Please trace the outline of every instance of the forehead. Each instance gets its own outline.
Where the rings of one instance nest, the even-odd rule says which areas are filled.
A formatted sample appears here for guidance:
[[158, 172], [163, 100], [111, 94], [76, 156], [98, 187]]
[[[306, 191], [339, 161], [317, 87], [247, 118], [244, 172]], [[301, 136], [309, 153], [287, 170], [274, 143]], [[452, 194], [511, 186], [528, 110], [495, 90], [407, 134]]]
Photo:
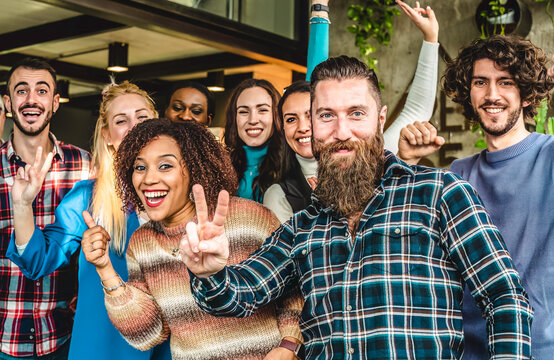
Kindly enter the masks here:
[[[310, 106], [310, 92], [297, 92], [288, 96], [283, 104], [283, 110], [290, 109], [288, 110], [303, 111], [309, 110]], [[303, 109], [298, 109], [299, 106]]]
[[207, 99], [205, 95], [200, 91], [194, 88], [182, 88], [175, 91], [171, 97], [171, 101], [180, 101], [184, 103], [196, 103], [207, 104]]
[[169, 136], [165, 135], [161, 135], [156, 137], [147, 144], [139, 153], [138, 157], [145, 159], [152, 158], [158, 158], [158, 157], [170, 154], [173, 155], [179, 159], [181, 158], [180, 149], [175, 139]]
[[498, 77], [509, 78], [513, 77], [508, 70], [502, 69], [497, 63], [490, 59], [486, 58], [483, 59], [475, 60], [473, 68], [473, 76], [476, 77], [496, 78]]
[[256, 87], [247, 88], [241, 92], [237, 99], [237, 106], [253, 104], [253, 105], [262, 104], [267, 104], [272, 105], [272, 100], [270, 95], [264, 88], [256, 86]]
[[151, 110], [145, 98], [137, 94], [125, 94], [117, 97], [112, 100], [107, 109], [109, 114], [122, 112], [125, 111], [133, 111], [140, 109], [144, 109]]
[[318, 82], [314, 90], [314, 104], [316, 108], [338, 108], [348, 107], [358, 105], [364, 105], [370, 108], [376, 108], [377, 104], [373, 94], [369, 87], [368, 79], [344, 79], [340, 80], [334, 79], [329, 79]]
[[41, 82], [45, 82], [52, 88], [54, 88], [54, 80], [52, 76], [48, 70], [42, 69], [33, 69], [22, 67], [18, 67], [12, 74], [9, 80], [10, 88], [14, 87], [18, 84], [23, 82], [29, 84], [31, 86]]

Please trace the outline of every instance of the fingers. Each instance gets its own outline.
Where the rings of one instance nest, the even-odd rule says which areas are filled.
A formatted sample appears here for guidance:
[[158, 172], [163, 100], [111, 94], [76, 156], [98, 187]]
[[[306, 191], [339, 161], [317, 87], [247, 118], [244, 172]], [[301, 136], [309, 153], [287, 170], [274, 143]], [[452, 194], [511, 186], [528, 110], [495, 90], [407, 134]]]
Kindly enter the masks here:
[[51, 151], [47, 156], [40, 171], [41, 173], [45, 175], [49, 170], [51, 166], [53, 158], [53, 154]]
[[195, 184], [192, 188], [193, 193], [198, 223], [199, 226], [202, 227], [208, 222], [208, 210], [207, 203], [205, 197], [204, 191], [201, 185]]
[[229, 204], [229, 194], [226, 190], [221, 190], [218, 196], [218, 201], [215, 212], [213, 220], [213, 224], [217, 226], [224, 226], [225, 221], [227, 216]]
[[32, 165], [37, 169], [41, 161], [42, 157], [43, 148], [40, 146], [38, 146], [36, 151], [34, 164]]
[[192, 222], [189, 222], [186, 226], [186, 230], [188, 242], [189, 245], [192, 253], [198, 253], [199, 251], [198, 246], [199, 242], [198, 229], [196, 223]]
[[435, 141], [437, 134], [437, 130], [431, 123], [427, 122], [417, 122], [417, 121], [412, 124], [410, 124], [404, 128], [401, 132], [402, 136], [406, 138], [411, 145], [428, 145]]
[[87, 225], [89, 229], [91, 229], [96, 226], [96, 224], [94, 220], [88, 211], [87, 212], [86, 210], [82, 212], [82, 215], [86, 225]]
[[436, 146], [441, 147], [445, 144], [445, 140], [442, 136], [438, 136], [436, 137], [434, 142]]

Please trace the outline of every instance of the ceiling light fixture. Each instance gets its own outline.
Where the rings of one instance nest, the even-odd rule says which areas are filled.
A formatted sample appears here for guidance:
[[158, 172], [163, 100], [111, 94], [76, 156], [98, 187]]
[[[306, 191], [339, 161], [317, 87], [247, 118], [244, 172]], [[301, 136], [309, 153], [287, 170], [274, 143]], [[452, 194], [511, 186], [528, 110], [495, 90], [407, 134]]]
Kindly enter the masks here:
[[59, 95], [59, 102], [62, 103], [67, 103], [70, 101], [69, 94], [69, 81], [67, 80], [60, 80], [58, 81], [57, 82], [57, 91]]
[[120, 42], [114, 42], [109, 44], [109, 58], [107, 70], [115, 72], [121, 72], [128, 71], [128, 44]]
[[220, 92], [225, 91], [224, 82], [224, 72], [225, 71], [222, 70], [218, 71], [208, 72], [207, 77], [207, 82], [208, 86], [207, 87], [210, 91], [215, 92]]

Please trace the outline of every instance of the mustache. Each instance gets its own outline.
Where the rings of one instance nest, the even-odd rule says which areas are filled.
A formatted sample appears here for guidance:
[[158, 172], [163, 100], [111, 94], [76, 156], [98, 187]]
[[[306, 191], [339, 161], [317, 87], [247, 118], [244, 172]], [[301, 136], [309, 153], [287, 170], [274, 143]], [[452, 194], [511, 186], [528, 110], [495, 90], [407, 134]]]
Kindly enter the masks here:
[[487, 106], [501, 106], [506, 107], [507, 105], [500, 101], [486, 101], [486, 102], [480, 105], [479, 108], [483, 108]]
[[42, 111], [44, 111], [44, 107], [41, 105], [37, 103], [33, 103], [35, 104], [25, 104], [19, 107], [19, 111], [23, 111], [23, 110], [31, 108], [32, 109], [38, 109]]
[[336, 152], [342, 150], [350, 150], [348, 151], [359, 149], [360, 145], [353, 141], [349, 140], [337, 140], [337, 141], [327, 144], [323, 145], [321, 149], [323, 153], [324, 152]]

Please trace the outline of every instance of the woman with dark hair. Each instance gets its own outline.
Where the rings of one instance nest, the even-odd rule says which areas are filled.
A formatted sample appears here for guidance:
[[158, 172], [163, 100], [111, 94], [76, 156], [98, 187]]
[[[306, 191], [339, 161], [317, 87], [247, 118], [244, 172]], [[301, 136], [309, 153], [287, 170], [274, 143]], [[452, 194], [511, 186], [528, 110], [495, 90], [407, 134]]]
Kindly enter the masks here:
[[[212, 317], [196, 306], [191, 293], [189, 273], [181, 259], [179, 247], [181, 238], [186, 235], [186, 226], [189, 221], [197, 221], [195, 205], [191, 197], [192, 183], [204, 186], [208, 215], [213, 218], [219, 192], [234, 193], [237, 187], [237, 179], [228, 154], [205, 127], [191, 120], [177, 124], [165, 119], [154, 119], [143, 122], [130, 131], [121, 144], [115, 159], [118, 190], [126, 209], [138, 208], [148, 214], [150, 221], [138, 229], [131, 237], [127, 251], [129, 280], [125, 283], [113, 268], [107, 251], [109, 235], [84, 212], [89, 228], [83, 235], [82, 247], [88, 261], [95, 266], [105, 291], [105, 304], [111, 320], [124, 338], [137, 349], [146, 350], [170, 338], [173, 359], [262, 359], [269, 353], [273, 356], [294, 355], [290, 350], [278, 346], [281, 338], [297, 342], [301, 339], [297, 320], [302, 306], [301, 298], [289, 299], [286, 310], [270, 305], [246, 319]], [[265, 239], [280, 224], [271, 212], [255, 202], [233, 197], [229, 204], [229, 215], [224, 225], [230, 241], [231, 262], [238, 263], [259, 248]]]
[[[263, 204], [274, 212], [281, 222], [285, 222], [297, 211], [304, 209], [310, 202], [311, 193], [316, 184], [317, 172], [317, 161], [313, 158], [311, 142], [310, 101], [310, 86], [308, 82], [300, 81], [294, 83], [287, 88], [278, 105], [278, 112], [281, 123], [281, 135], [284, 139], [283, 154], [281, 162], [280, 177], [277, 183], [268, 188], [264, 195]], [[386, 149], [396, 152], [401, 129], [408, 124], [423, 120], [427, 121], [431, 118], [436, 92], [438, 55], [438, 23], [431, 8], [424, 9], [419, 7], [413, 8], [398, 0], [397, 2], [402, 9], [424, 34], [424, 40], [414, 80], [403, 110], [393, 124], [383, 133]]]
[[175, 122], [181, 122], [189, 120], [194, 120], [209, 127], [215, 116], [215, 101], [213, 93], [203, 85], [192, 81], [184, 81], [176, 87], [171, 96], [170, 102], [165, 111], [165, 117]]
[[233, 91], [230, 97], [226, 112], [225, 143], [229, 149], [233, 166], [239, 176], [239, 186], [237, 196], [261, 202], [265, 191], [272, 184], [278, 180], [280, 152], [282, 140], [280, 132], [281, 126], [277, 111], [277, 105], [281, 95], [270, 82], [260, 79], [247, 79], [240, 83]]

